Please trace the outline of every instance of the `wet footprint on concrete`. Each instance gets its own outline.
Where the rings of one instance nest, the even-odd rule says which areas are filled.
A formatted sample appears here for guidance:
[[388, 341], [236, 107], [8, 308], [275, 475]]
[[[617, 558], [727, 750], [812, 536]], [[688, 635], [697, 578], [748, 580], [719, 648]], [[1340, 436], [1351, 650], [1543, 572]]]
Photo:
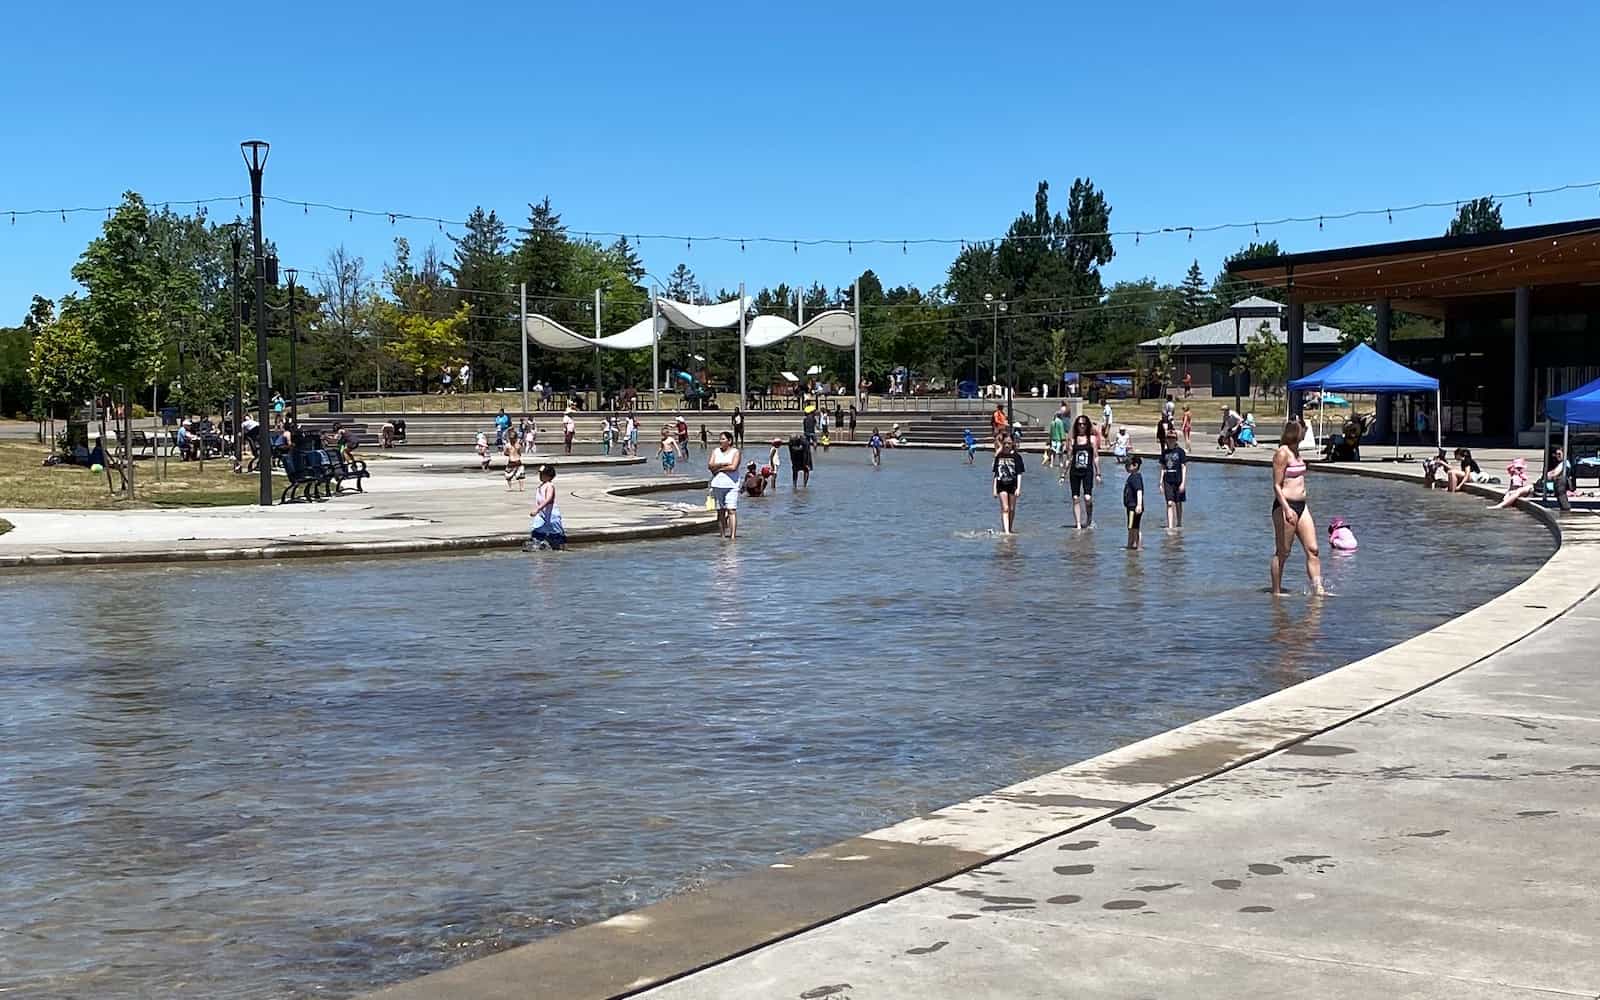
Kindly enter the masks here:
[[1219, 889], [1228, 890], [1236, 890], [1242, 888], [1242, 881], [1235, 879], [1220, 879], [1212, 881], [1211, 884]]
[[1248, 865], [1248, 870], [1253, 874], [1263, 876], [1267, 876], [1280, 875], [1284, 873], [1284, 869], [1277, 865], [1264, 863], [1257, 863]]
[[1134, 891], [1146, 893], [1167, 891], [1181, 886], [1183, 883], [1171, 883], [1167, 884], [1143, 885], [1134, 886]]
[[1027, 905], [987, 905], [979, 908], [983, 912], [1007, 912], [1021, 910], [1032, 910], [1037, 908], [1035, 906]]
[[1145, 901], [1132, 899], [1115, 899], [1102, 904], [1102, 909], [1113, 910], [1129, 910], [1138, 909], [1147, 905]]
[[1297, 864], [1309, 864], [1319, 861], [1331, 859], [1331, 856], [1323, 855], [1294, 855], [1283, 858], [1286, 863]]
[[1091, 864], [1081, 864], [1077, 865], [1056, 866], [1052, 869], [1058, 875], [1070, 876], [1086, 875], [1094, 872], [1095, 866]]
[[914, 947], [906, 950], [904, 954], [911, 955], [926, 955], [935, 953], [947, 946], [950, 942], [943, 940], [939, 940], [928, 946], [922, 947]]
[[1133, 817], [1125, 816], [1112, 818], [1109, 823], [1113, 828], [1145, 832], [1155, 829], [1154, 825], [1139, 820]]
[[1274, 907], [1259, 905], [1241, 907], [1237, 912], [1246, 913], [1266, 913], [1275, 912]]
[[1440, 829], [1431, 831], [1418, 832], [1407, 834], [1408, 837], [1423, 838], [1434, 838], [1446, 835], [1451, 831], [1447, 829]]
[[1057, 849], [1067, 851], [1080, 851], [1089, 849], [1098, 846], [1099, 842], [1095, 840], [1083, 840], [1062, 845]]
[[947, 919], [954, 920], [968, 920], [979, 919], [979, 915], [971, 913], [955, 913], [947, 916]]
[[1528, 810], [1518, 812], [1517, 815], [1524, 818], [1534, 818], [1555, 815], [1557, 810]]
[[848, 992], [852, 989], [851, 985], [846, 983], [825, 985], [808, 990], [799, 994], [800, 1000], [821, 1000], [821, 998], [832, 997]]
[[1070, 894], [1065, 894], [1051, 897], [1046, 901], [1051, 904], [1066, 905], [1076, 903], [1082, 900], [1082, 896]]

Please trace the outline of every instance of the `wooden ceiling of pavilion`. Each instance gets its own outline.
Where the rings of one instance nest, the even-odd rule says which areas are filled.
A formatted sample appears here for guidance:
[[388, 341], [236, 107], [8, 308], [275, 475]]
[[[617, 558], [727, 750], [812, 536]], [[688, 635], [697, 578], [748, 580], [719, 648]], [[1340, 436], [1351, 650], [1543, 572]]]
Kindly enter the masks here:
[[1276, 288], [1292, 287], [1295, 300], [1320, 303], [1369, 302], [1388, 297], [1397, 310], [1439, 316], [1447, 299], [1513, 292], [1519, 286], [1573, 285], [1600, 282], [1600, 218], [1453, 237], [1443, 237], [1312, 252], [1236, 262], [1228, 271], [1237, 277]]

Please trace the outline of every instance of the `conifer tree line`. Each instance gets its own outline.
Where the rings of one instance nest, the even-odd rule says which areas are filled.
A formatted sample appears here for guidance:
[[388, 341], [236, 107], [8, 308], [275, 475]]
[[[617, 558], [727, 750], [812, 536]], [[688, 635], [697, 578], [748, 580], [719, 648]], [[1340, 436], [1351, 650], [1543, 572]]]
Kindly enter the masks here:
[[[1055, 384], [1063, 371], [1133, 368], [1139, 342], [1224, 317], [1230, 304], [1260, 291], [1225, 272], [1233, 260], [1278, 255], [1277, 241], [1250, 242], [1208, 273], [1196, 259], [1176, 285], [1150, 277], [1106, 283], [1101, 271], [1115, 257], [1111, 203], [1091, 180], [1079, 177], [1068, 189], [1064, 208], [1052, 207], [1049, 182], [1039, 182], [1030, 208], [1019, 213], [1000, 239], [961, 246], [937, 285], [924, 289], [908, 284], [886, 288], [871, 268], [837, 282], [747, 289], [757, 311], [795, 317], [801, 299], [807, 316], [849, 304], [852, 285], [860, 282], [864, 373], [882, 388], [894, 368], [905, 367], [919, 383], [952, 388], [958, 380], [1005, 381], [1008, 341], [1019, 386]], [[471, 364], [476, 388], [521, 386], [516, 287], [526, 285], [529, 308], [586, 335], [595, 332], [594, 293], [601, 290], [600, 333], [615, 334], [648, 316], [652, 292], [690, 302], [725, 302], [737, 289], [704, 287], [684, 262], [657, 280], [647, 276], [637, 248], [624, 237], [606, 244], [571, 233], [548, 197], [532, 204], [520, 225], [478, 206], [444, 247], [395, 239], [391, 259], [376, 267], [338, 245], [314, 265], [301, 264], [294, 311], [300, 388], [344, 393], [433, 389], [441, 367]], [[248, 223], [154, 208], [130, 191], [71, 269], [80, 291], [55, 302], [38, 295], [17, 326], [0, 327], [0, 414], [42, 416], [119, 385], [194, 412], [221, 412], [239, 380], [254, 395], [254, 309], [267, 310], [273, 389], [284, 390], [288, 371], [289, 299], [283, 273], [259, 306], [255, 301]], [[816, 364], [840, 383], [851, 378], [852, 354], [796, 339], [746, 357], [752, 389]], [[660, 344], [663, 366], [706, 372], [725, 388], [737, 382], [738, 350], [735, 336], [674, 331]], [[565, 388], [593, 388], [595, 360], [588, 351], [556, 352], [530, 346], [530, 378]], [[650, 351], [601, 352], [601, 374], [607, 392], [651, 385]], [[1313, 310], [1310, 317], [1341, 327], [1349, 344], [1371, 338], [1373, 317], [1364, 305]], [[1500, 229], [1499, 205], [1480, 199], [1462, 205], [1449, 233]], [[237, 297], [245, 349], [233, 354], [233, 250], [241, 243]], [[1006, 305], [997, 326], [986, 295]]]

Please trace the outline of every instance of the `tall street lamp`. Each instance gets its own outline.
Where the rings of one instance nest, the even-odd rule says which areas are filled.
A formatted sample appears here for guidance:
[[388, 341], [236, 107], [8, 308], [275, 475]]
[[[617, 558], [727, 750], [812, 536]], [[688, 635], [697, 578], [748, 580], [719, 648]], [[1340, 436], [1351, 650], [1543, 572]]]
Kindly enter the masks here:
[[991, 377], [998, 379], [998, 316], [1008, 311], [1008, 306], [1003, 293], [997, 301], [993, 293], [985, 293], [984, 300], [991, 310], [993, 323], [991, 362]]
[[249, 172], [252, 191], [253, 266], [254, 272], [258, 412], [259, 504], [264, 507], [272, 505], [272, 437], [270, 407], [268, 397], [268, 365], [265, 300], [266, 294], [266, 279], [261, 217], [262, 205], [262, 179], [271, 144], [260, 140], [246, 140], [239, 145]]
[[1231, 306], [1227, 312], [1234, 319], [1236, 339], [1234, 360], [1235, 414], [1241, 414], [1242, 394], [1242, 380], [1244, 373], [1241, 332], [1241, 319], [1280, 319], [1281, 308], [1276, 305], [1248, 305], [1249, 300], [1244, 300]]
[[290, 392], [289, 403], [290, 412], [298, 427], [297, 401], [298, 397], [296, 348], [297, 334], [296, 305], [296, 286], [298, 271], [294, 268], [285, 269], [288, 286], [289, 346], [289, 362], [290, 366], [289, 383]]

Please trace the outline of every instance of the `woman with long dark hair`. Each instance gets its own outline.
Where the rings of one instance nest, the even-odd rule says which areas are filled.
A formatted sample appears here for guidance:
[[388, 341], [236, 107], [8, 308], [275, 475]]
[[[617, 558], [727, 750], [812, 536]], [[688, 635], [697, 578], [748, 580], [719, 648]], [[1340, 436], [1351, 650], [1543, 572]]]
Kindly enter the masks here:
[[1087, 415], [1080, 414], [1074, 421], [1069, 443], [1068, 456], [1070, 491], [1076, 528], [1093, 527], [1093, 488], [1102, 478], [1099, 466], [1098, 439], [1092, 422]]
[[1285, 565], [1297, 537], [1305, 554], [1307, 574], [1313, 594], [1324, 594], [1317, 536], [1313, 519], [1309, 509], [1306, 482], [1307, 464], [1298, 452], [1302, 436], [1300, 423], [1292, 416], [1285, 424], [1273, 458], [1273, 485], [1274, 497], [1272, 512], [1275, 540], [1275, 550], [1270, 566], [1271, 588], [1273, 595], [1283, 595], [1282, 578]]

